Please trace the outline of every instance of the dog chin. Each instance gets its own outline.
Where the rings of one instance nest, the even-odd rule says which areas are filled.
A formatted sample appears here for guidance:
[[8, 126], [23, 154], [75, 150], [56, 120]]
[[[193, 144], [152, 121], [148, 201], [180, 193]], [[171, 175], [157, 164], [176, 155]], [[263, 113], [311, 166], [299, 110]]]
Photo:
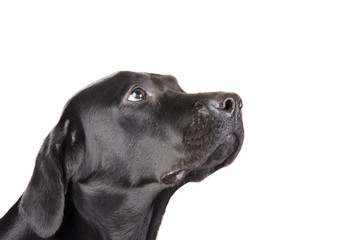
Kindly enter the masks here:
[[162, 182], [167, 185], [182, 185], [188, 182], [197, 182], [202, 180], [214, 172], [223, 167], [227, 166], [233, 162], [237, 155], [241, 147], [243, 139], [238, 138], [236, 134], [229, 134], [223, 141], [207, 158], [201, 166], [194, 169], [190, 169], [188, 170], [184, 169], [180, 169], [172, 171], [167, 174], [162, 178]]

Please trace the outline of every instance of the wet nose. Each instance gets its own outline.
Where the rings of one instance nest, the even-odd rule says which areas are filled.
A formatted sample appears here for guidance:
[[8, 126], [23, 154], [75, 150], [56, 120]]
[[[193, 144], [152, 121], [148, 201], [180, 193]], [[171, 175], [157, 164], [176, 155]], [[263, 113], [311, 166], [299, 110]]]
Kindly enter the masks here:
[[241, 99], [237, 94], [233, 93], [220, 93], [212, 100], [211, 101], [211, 105], [215, 108], [223, 112], [225, 112], [229, 114], [233, 114], [237, 111], [235, 110], [240, 111], [242, 108], [243, 104]]

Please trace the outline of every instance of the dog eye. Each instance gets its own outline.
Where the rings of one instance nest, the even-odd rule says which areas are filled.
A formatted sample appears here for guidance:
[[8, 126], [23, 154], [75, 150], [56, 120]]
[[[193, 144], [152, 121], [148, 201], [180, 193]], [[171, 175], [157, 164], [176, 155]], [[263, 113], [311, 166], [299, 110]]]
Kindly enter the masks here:
[[137, 88], [135, 89], [131, 92], [129, 97], [128, 100], [131, 101], [141, 101], [147, 99], [148, 95], [147, 95], [146, 91], [140, 88]]

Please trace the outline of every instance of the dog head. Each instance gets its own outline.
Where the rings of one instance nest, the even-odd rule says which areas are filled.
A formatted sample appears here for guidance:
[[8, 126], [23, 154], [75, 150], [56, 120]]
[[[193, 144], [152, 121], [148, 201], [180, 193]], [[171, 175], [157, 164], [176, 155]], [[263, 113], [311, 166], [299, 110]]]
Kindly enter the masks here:
[[114, 187], [123, 187], [132, 188], [150, 186], [157, 190], [170, 187], [179, 187], [190, 181], [200, 181], [217, 170], [231, 163], [237, 155], [243, 143], [244, 135], [242, 120], [242, 101], [237, 94], [220, 92], [212, 93], [186, 94], [180, 87], [174, 77], [154, 74], [126, 72], [119, 72], [88, 87], [74, 96], [67, 104], [59, 122], [46, 139], [38, 155], [34, 173], [20, 204], [20, 210], [36, 233], [43, 237], [51, 236], [59, 227], [63, 218], [64, 199], [69, 182], [99, 181], [101, 179]]

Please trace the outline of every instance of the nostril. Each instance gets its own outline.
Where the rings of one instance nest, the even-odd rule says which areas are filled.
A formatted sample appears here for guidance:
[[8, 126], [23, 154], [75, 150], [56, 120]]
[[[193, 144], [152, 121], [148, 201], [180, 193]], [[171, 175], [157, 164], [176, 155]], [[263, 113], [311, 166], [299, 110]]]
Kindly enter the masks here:
[[224, 105], [224, 110], [229, 111], [230, 111], [230, 112], [234, 110], [234, 103], [233, 99], [229, 98], [225, 100]]
[[218, 93], [217, 95], [210, 99], [210, 100], [209, 104], [219, 111], [229, 114], [231, 116], [235, 114], [236, 112], [240, 112], [240, 107], [241, 109], [242, 102], [240, 98], [237, 94], [231, 93]]

